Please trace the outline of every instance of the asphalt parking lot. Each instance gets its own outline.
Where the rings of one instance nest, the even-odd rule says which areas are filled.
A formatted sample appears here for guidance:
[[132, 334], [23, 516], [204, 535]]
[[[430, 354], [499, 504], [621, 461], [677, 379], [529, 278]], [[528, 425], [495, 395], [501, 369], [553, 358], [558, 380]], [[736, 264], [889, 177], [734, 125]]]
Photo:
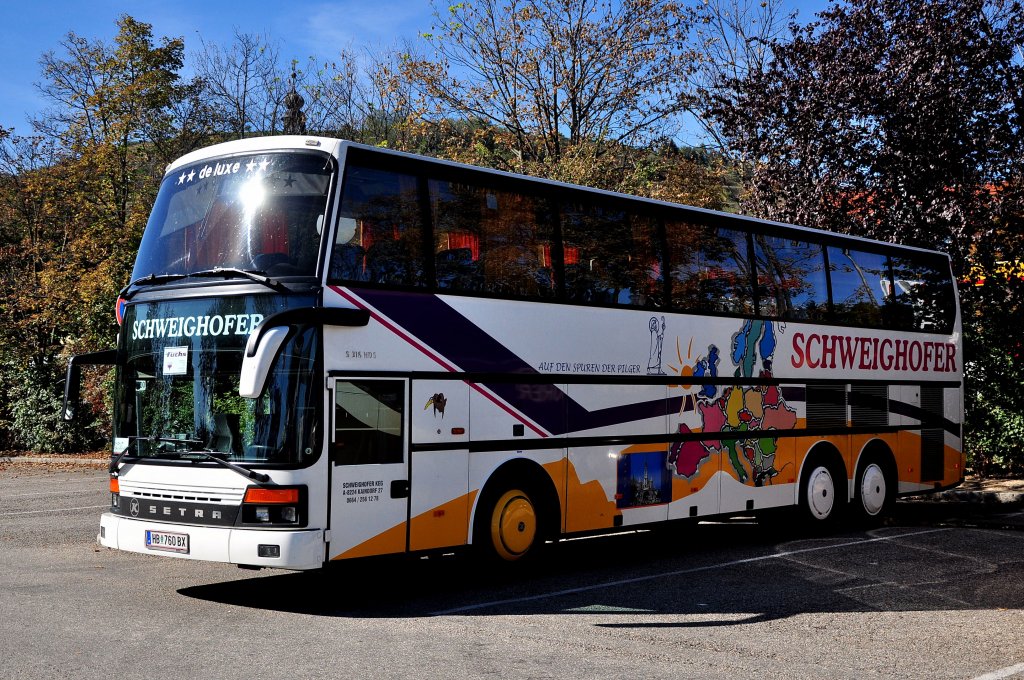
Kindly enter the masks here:
[[0, 677], [21, 678], [297, 678], [504, 677], [527, 678], [661, 677], [855, 678], [872, 677], [1002, 678], [1024, 676], [1024, 517], [1018, 505], [900, 502], [894, 522], [869, 532], [850, 528], [826, 537], [801, 535], [778, 521], [748, 519], [571, 541], [550, 547], [542, 561], [514, 574], [494, 574], [461, 557], [363, 561], [320, 573], [250, 572], [233, 567], [109, 551], [94, 544], [100, 514], [108, 501], [103, 469], [55, 469], [51, 466], [3, 465], [0, 474]]

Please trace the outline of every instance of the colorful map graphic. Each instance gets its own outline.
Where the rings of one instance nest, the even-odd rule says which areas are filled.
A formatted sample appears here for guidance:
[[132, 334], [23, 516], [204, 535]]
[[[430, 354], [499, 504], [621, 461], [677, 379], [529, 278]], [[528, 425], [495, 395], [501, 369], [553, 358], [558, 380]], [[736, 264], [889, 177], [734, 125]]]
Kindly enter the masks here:
[[[741, 483], [764, 486], [780, 473], [775, 464], [778, 437], [763, 436], [773, 430], [788, 430], [796, 427], [796, 411], [787, 405], [778, 386], [725, 386], [719, 396], [719, 386], [703, 385], [696, 396], [696, 407], [701, 419], [701, 431], [705, 433], [721, 433], [718, 439], [678, 442], [670, 448], [668, 462], [676, 474], [690, 479], [699, 471], [700, 465], [714, 454], [727, 454], [730, 465]], [[772, 322], [760, 320], [748, 320], [732, 338], [730, 359], [736, 367], [734, 376], [738, 378], [772, 378], [772, 359], [776, 346], [775, 328]], [[693, 369], [693, 376], [717, 377], [721, 351], [712, 344], [706, 358], [698, 360]], [[685, 434], [691, 431], [687, 425], [680, 423], [679, 432]]]

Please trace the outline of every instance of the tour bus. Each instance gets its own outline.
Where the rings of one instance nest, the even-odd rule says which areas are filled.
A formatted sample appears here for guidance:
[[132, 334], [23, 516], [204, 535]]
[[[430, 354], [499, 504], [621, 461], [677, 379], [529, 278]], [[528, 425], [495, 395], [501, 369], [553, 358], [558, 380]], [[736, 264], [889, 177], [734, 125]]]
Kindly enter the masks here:
[[335, 560], [400, 553], [445, 554], [469, 546], [499, 562], [522, 560], [559, 538], [789, 507], [813, 526], [829, 526], [844, 515], [878, 523], [899, 496], [951, 487], [963, 481], [963, 363], [958, 300], [949, 260], [945, 254], [463, 165], [324, 137], [283, 136], [232, 141], [188, 154], [168, 167], [142, 240], [131, 280], [117, 301], [117, 350], [71, 359], [64, 417], [75, 411], [79, 365], [106, 362], [116, 365], [110, 507], [100, 520], [100, 545], [145, 554], [299, 570], [319, 568]]

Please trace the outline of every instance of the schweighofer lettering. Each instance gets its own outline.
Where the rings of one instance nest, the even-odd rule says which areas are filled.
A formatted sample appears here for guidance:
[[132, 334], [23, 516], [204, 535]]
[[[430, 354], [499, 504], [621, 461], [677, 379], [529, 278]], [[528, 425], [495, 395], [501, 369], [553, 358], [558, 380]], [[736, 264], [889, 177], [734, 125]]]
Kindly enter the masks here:
[[793, 333], [791, 363], [794, 368], [827, 369], [900, 371], [949, 373], [957, 371], [956, 345], [950, 343], [897, 339], [815, 334], [806, 335], [800, 332]]
[[264, 318], [262, 314], [237, 314], [235, 315], [218, 315], [179, 317], [139, 320], [133, 322], [131, 339], [173, 338], [227, 335], [248, 335]]

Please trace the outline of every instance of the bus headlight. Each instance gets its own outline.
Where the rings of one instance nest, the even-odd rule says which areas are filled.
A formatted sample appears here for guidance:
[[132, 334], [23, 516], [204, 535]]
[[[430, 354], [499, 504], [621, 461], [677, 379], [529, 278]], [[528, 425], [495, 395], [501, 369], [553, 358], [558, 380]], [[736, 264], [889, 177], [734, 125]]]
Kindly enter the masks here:
[[306, 486], [274, 487], [259, 487], [253, 486], [247, 488], [241, 508], [240, 521], [241, 525], [274, 526], [286, 526], [297, 527], [304, 525], [306, 514]]

